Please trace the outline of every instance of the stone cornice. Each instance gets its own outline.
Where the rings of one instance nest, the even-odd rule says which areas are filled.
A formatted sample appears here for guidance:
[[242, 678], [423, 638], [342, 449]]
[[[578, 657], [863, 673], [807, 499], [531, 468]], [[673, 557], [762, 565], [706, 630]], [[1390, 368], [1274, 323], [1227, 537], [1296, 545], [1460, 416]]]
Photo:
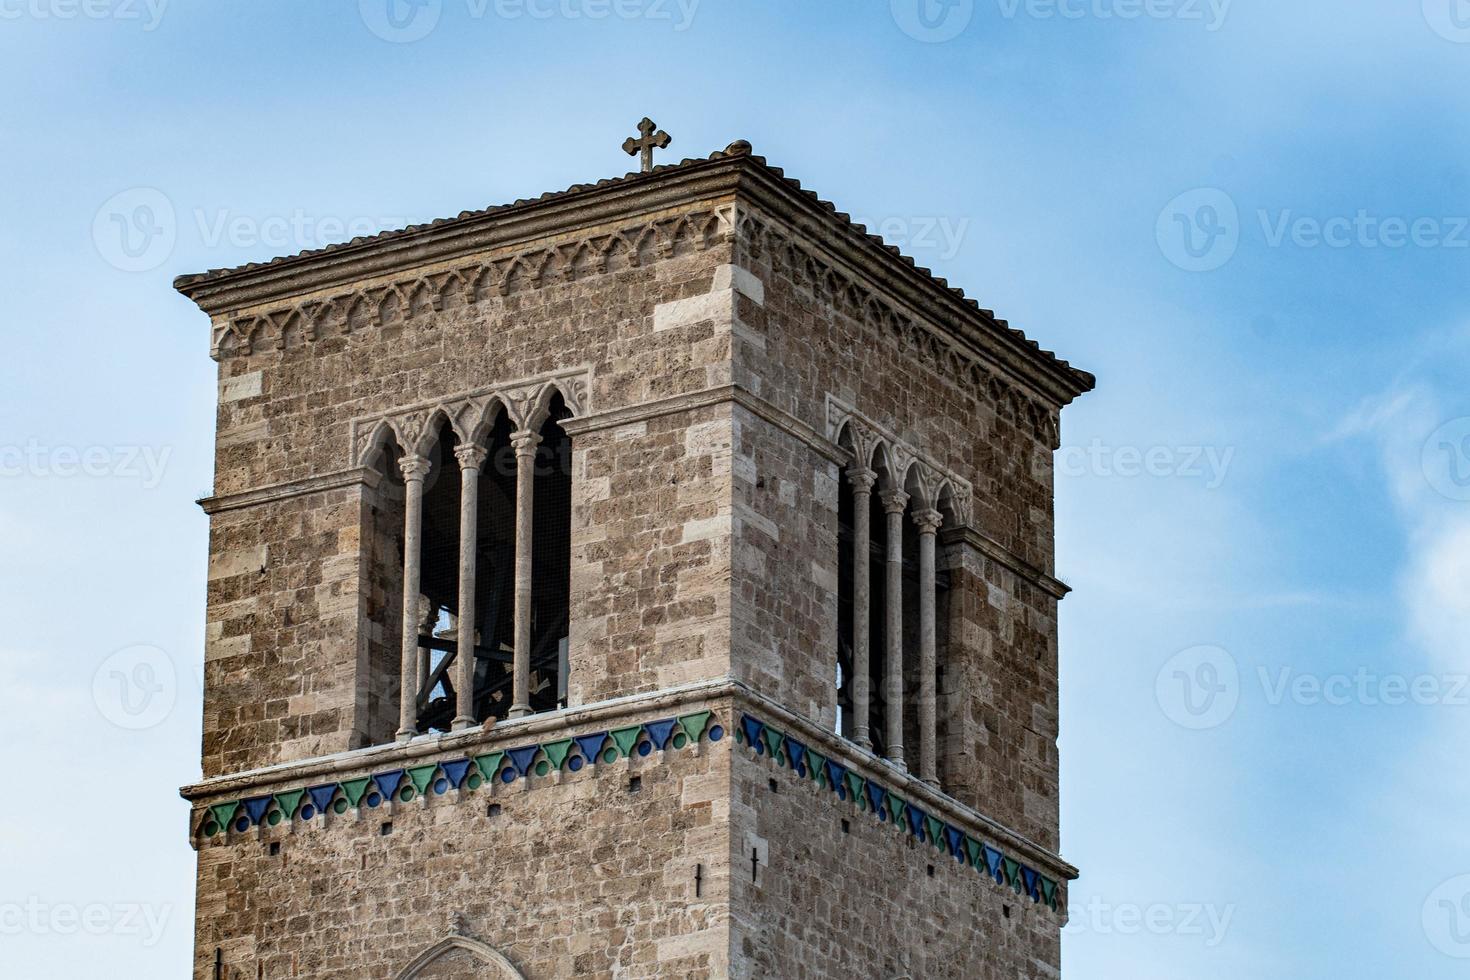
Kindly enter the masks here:
[[749, 710], [778, 723], [849, 770], [901, 791], [907, 799], [973, 833], [981, 833], [1056, 876], [1073, 881], [1080, 872], [1056, 853], [937, 790], [915, 776], [896, 767], [733, 678], [720, 678], [497, 723], [493, 728], [418, 737], [407, 743], [394, 743], [217, 777], [182, 787], [179, 794], [197, 808], [209, 801], [251, 794], [270, 794], [290, 787], [382, 770], [403, 768], [453, 755], [489, 751], [492, 746], [529, 741], [548, 734], [559, 735], [583, 725], [604, 725], [636, 715], [676, 711], [683, 707], [728, 700], [739, 710]]
[[1027, 582], [1058, 600], [1063, 599], [1072, 589], [1065, 583], [1026, 561], [997, 541], [973, 527], [947, 528], [939, 533], [941, 541], [946, 546], [961, 544], [972, 549], [1004, 566]]
[[652, 173], [575, 187], [566, 191], [419, 225], [268, 262], [176, 278], [174, 287], [213, 316], [499, 249], [509, 248], [602, 224], [611, 223], [698, 201], [728, 196], [735, 188], [741, 157], [720, 155], [657, 169]]
[[370, 489], [376, 487], [382, 475], [373, 469], [364, 467], [352, 467], [340, 471], [234, 493], [202, 498], [195, 502], [209, 515], [276, 502], [292, 498], [362, 484]]
[[454, 752], [469, 752], [493, 743], [526, 740], [584, 724], [603, 724], [644, 712], [657, 712], [694, 701], [729, 696], [734, 689], [733, 683], [723, 678], [663, 690], [632, 695], [552, 712], [499, 721], [490, 731], [478, 729], [416, 737], [410, 742], [381, 745], [216, 777], [182, 787], [179, 794], [190, 802], [249, 791], [267, 792], [271, 789], [304, 780], [322, 779], [372, 768], [393, 767]]
[[807, 243], [819, 246], [827, 259], [841, 265], [848, 279], [862, 284], [862, 288], [882, 292], [890, 303], [904, 308], [918, 320], [941, 328], [953, 339], [963, 344], [968, 354], [1019, 379], [1055, 405], [1062, 406], [1094, 387], [1096, 378], [1048, 352], [958, 290], [914, 262], [810, 192], [793, 193], [793, 183], [778, 170], [761, 165], [743, 170], [738, 199], [742, 203], [754, 202], [767, 214], [776, 218]]
[[[271, 315], [283, 318], [275, 327], [283, 339], [293, 315], [307, 322], [303, 332], [314, 337], [320, 316], [351, 313], [333, 307], [358, 301], [348, 297], [293, 307], [307, 296], [544, 240], [696, 203], [722, 208], [741, 200], [793, 227], [809, 248], [814, 245], [850, 279], [881, 292], [929, 330], [942, 332], [953, 356], [975, 360], [1016, 379], [1058, 408], [1092, 387], [1095, 380], [1039, 346], [863, 228], [750, 151], [747, 144], [733, 144], [726, 152], [621, 178], [409, 228], [264, 263], [179, 278], [175, 286], [214, 318], [216, 354], [236, 312], [253, 310], [252, 321]], [[467, 287], [473, 295], [479, 280], [493, 272], [507, 278], [516, 273], [521, 260], [515, 258], [500, 269], [456, 270], [441, 274], [443, 290], [453, 276], [473, 276]], [[410, 308], [417, 281], [377, 285], [384, 298], [395, 290]], [[537, 283], [555, 255], [568, 261], [576, 258], [545, 249], [536, 268], [518, 270]], [[247, 348], [255, 327], [245, 327]]]

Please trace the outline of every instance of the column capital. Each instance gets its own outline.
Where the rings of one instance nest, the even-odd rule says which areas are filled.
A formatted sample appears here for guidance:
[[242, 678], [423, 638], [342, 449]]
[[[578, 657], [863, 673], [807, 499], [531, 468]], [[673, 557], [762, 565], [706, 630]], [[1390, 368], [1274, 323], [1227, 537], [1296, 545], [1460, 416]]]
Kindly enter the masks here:
[[416, 454], [406, 454], [399, 459], [398, 465], [405, 481], [423, 481], [431, 470], [431, 462], [426, 458]]
[[901, 514], [907, 506], [910, 496], [906, 491], [894, 489], [886, 491], [881, 494], [884, 509], [887, 514]]
[[477, 445], [462, 445], [455, 450], [455, 455], [462, 470], [480, 470], [487, 456], [487, 450]]
[[518, 457], [533, 456], [542, 439], [539, 433], [531, 430], [520, 430], [513, 433], [509, 438]]
[[854, 489], [854, 493], [870, 493], [877, 480], [877, 473], [871, 469], [863, 467], [850, 467], [847, 471], [848, 478]]
[[915, 511], [912, 515], [912, 519], [921, 534], [934, 535], [943, 522], [943, 514], [937, 510], [930, 508], [924, 508]]

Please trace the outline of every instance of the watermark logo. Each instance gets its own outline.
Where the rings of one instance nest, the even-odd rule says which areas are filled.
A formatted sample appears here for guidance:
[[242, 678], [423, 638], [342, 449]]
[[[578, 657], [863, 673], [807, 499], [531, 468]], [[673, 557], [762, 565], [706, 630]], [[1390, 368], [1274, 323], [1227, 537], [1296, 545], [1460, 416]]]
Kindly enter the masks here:
[[1260, 700], [1272, 709], [1287, 704], [1310, 709], [1356, 706], [1370, 708], [1433, 707], [1470, 708], [1470, 674], [1383, 674], [1362, 666], [1353, 671], [1326, 674], [1299, 670], [1292, 667], [1258, 665], [1248, 684], [1241, 676], [1235, 659], [1221, 647], [1197, 646], [1178, 653], [1161, 668], [1156, 679], [1156, 699], [1167, 718], [1185, 728], [1199, 730], [1219, 727], [1232, 717], [1243, 695], [1259, 690]]
[[1238, 207], [1227, 193], [1217, 188], [1198, 188], [1179, 195], [1169, 202], [1159, 214], [1156, 224], [1156, 238], [1163, 255], [1177, 267], [1189, 272], [1207, 272], [1220, 268], [1232, 259], [1240, 242], [1240, 222]]
[[[669, 22], [677, 33], [686, 31], [692, 26], [700, 0], [465, 0], [463, 13], [470, 21], [480, 21], [491, 17], [507, 21], [527, 19], [543, 22], [556, 19], [600, 21], [615, 18], [626, 21], [640, 20]], [[444, 11], [443, 0], [359, 0], [359, 14], [372, 34], [392, 43], [410, 43], [424, 39], [437, 28]]]
[[1060, 19], [1073, 21], [1085, 19], [1130, 21], [1144, 19], [1160, 21], [1171, 20], [1187, 23], [1200, 22], [1211, 33], [1219, 31], [1227, 18], [1232, 0], [997, 0], [1003, 17], [1010, 20], [1023, 13], [1031, 19], [1042, 20]]
[[1444, 955], [1459, 959], [1470, 959], [1470, 875], [1462, 875], [1444, 882], [1428, 895], [1422, 909], [1422, 923], [1425, 934], [1432, 946]]
[[140, 939], [144, 948], [153, 948], [161, 941], [173, 909], [171, 905], [158, 906], [133, 903], [103, 904], [46, 903], [33, 896], [23, 902], [0, 902], [0, 936], [74, 936], [80, 934], [91, 936], [112, 936]]
[[1301, 249], [1324, 247], [1341, 250], [1350, 248], [1395, 250], [1410, 247], [1425, 249], [1468, 249], [1470, 244], [1470, 216], [1420, 216], [1412, 218], [1376, 215], [1363, 208], [1352, 215], [1337, 215], [1324, 218], [1310, 215], [1299, 215], [1289, 208], [1272, 212], [1262, 208], [1257, 215], [1265, 243], [1272, 248], [1281, 248], [1288, 244]]
[[0, 445], [0, 478], [70, 479], [80, 477], [98, 479], [112, 478], [139, 480], [144, 489], [152, 490], [162, 482], [172, 450], [168, 447], [126, 445], [112, 446], [47, 446], [32, 438], [25, 444]]
[[1460, 417], [1441, 425], [1424, 443], [1421, 456], [1421, 467], [1426, 479], [1432, 488], [1447, 499], [1470, 502], [1470, 417]]
[[1206, 489], [1215, 490], [1223, 484], [1235, 454], [1235, 447], [1197, 446], [1108, 446], [1096, 437], [1087, 446], [1065, 446], [1057, 453], [1056, 472], [1067, 477], [1135, 478], [1140, 477], [1195, 479], [1202, 480]]
[[114, 267], [127, 272], [144, 272], [156, 269], [165, 263], [172, 254], [177, 240], [177, 226], [174, 206], [167, 196], [155, 188], [133, 188], [115, 195], [106, 201], [95, 214], [92, 231], [93, 242], [102, 258]]
[[1074, 898], [1069, 905], [1067, 931], [1073, 934], [1092, 934], [1106, 936], [1132, 936], [1145, 935], [1157, 937], [1174, 936], [1197, 940], [1206, 948], [1215, 948], [1224, 943], [1237, 908], [1234, 904], [1221, 906], [1211, 903], [1151, 904], [1111, 903], [1094, 896], [1083, 903]]
[[363, 22], [373, 34], [390, 43], [410, 43], [423, 39], [436, 28], [442, 13], [442, 0], [359, 0], [359, 12]]
[[93, 698], [102, 716], [115, 725], [126, 730], [137, 731], [149, 729], [163, 722], [172, 711], [178, 696], [178, 679], [174, 663], [165, 651], [151, 645], [136, 645], [114, 652], [100, 665], [93, 678]]
[[916, 40], [927, 43], [941, 43], [954, 39], [966, 30], [974, 15], [975, 0], [890, 0], [891, 13], [898, 26], [908, 35]]
[[1232, 717], [1239, 702], [1240, 686], [1238, 665], [1229, 652], [1218, 646], [1200, 645], [1183, 650], [1171, 657], [1158, 672], [1156, 679], [1156, 699], [1164, 714], [1172, 721], [1184, 728], [1195, 730], [1211, 729], [1222, 725]]
[[0, 20], [72, 21], [79, 19], [95, 21], [142, 22], [142, 31], [151, 32], [159, 27], [170, 0], [0, 0]]
[[1423, 14], [1430, 27], [1443, 38], [1456, 43], [1470, 43], [1470, 0], [1423, 0]]

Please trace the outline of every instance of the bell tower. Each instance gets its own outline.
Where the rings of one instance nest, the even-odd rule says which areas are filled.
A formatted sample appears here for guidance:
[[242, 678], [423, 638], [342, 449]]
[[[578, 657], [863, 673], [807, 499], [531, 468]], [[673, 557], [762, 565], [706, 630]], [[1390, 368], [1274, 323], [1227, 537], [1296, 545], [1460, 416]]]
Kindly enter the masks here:
[[211, 517], [202, 782], [184, 788], [198, 860], [195, 978], [847, 977], [1055, 978], [1072, 867], [1059, 856], [1056, 609], [1067, 588], [1053, 576], [1052, 466], [1061, 409], [1094, 382], [872, 235], [739, 142], [707, 157], [654, 165], [670, 137], [646, 119], [624, 149], [643, 158], [640, 172], [263, 263], [179, 278], [175, 286], [209, 316], [219, 375], [215, 488], [201, 504]]

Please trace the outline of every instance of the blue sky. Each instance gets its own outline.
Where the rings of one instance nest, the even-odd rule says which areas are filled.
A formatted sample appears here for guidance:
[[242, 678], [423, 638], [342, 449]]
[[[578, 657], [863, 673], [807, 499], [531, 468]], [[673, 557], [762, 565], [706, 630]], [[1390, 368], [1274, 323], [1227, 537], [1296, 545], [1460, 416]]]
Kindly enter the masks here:
[[439, 217], [626, 171], [619, 144], [645, 113], [674, 134], [673, 156], [704, 155], [738, 137], [1101, 380], [1067, 413], [1058, 468], [1058, 573], [1077, 590], [1061, 607], [1064, 854], [1080, 867], [1064, 949], [1068, 976], [1132, 979], [1462, 977], [1470, 954], [1470, 805], [1464, 747], [1470, 740], [1470, 441], [1470, 333], [1463, 285], [1470, 260], [1469, 2], [1443, 0], [1361, 4], [1233, 0], [848, 0], [484, 0], [343, 3], [0, 0], [0, 284], [0, 540], [0, 738], [11, 746], [12, 793], [0, 812], [0, 974], [71, 976], [102, 967], [115, 979], [183, 975], [191, 949], [191, 858], [177, 786], [196, 777], [207, 521], [191, 502], [210, 487], [214, 377], [205, 318], [169, 288], [172, 276], [318, 246], [349, 233]]

